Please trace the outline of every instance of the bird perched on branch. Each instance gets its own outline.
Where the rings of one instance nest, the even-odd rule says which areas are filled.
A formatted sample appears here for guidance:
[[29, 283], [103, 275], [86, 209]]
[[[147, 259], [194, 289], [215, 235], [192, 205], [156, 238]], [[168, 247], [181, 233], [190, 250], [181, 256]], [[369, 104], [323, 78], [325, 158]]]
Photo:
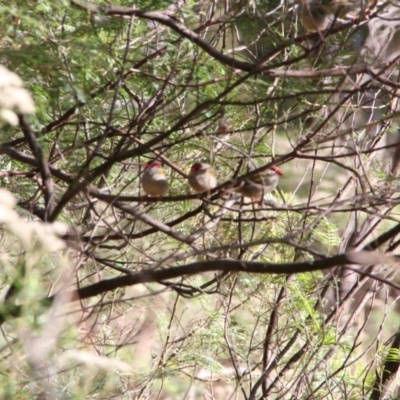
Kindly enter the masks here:
[[332, 21], [332, 16], [327, 10], [325, 6], [320, 1], [316, 0], [300, 0], [300, 4], [295, 8], [295, 13], [298, 19], [299, 23], [303, 26], [306, 31], [311, 32], [318, 32], [323, 31], [328, 28]]
[[217, 134], [221, 135], [225, 135], [229, 133], [230, 129], [230, 128], [227, 122], [224, 118], [221, 118], [218, 124]]
[[212, 189], [217, 186], [217, 178], [215, 169], [211, 165], [204, 163], [196, 163], [192, 165], [192, 166], [188, 176], [188, 182], [190, 186], [194, 191], [199, 193], [211, 190]]
[[157, 197], [161, 197], [165, 195], [168, 190], [168, 183], [165, 171], [159, 161], [151, 161], [145, 165], [145, 170], [142, 177], [141, 181], [142, 187], [146, 194], [152, 196]]
[[251, 177], [245, 179], [236, 186], [229, 190], [231, 191], [239, 193], [243, 196], [252, 199], [253, 202], [257, 201], [262, 204], [264, 196], [268, 193], [275, 189], [279, 181], [279, 176], [283, 175], [282, 171], [276, 166], [273, 166], [268, 169], [251, 176]]

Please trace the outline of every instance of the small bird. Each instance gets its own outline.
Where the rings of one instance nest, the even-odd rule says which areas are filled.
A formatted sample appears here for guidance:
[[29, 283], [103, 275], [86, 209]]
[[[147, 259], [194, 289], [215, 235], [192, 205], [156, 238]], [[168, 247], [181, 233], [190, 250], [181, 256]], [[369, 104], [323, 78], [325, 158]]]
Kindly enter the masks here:
[[162, 167], [161, 163], [157, 161], [153, 161], [145, 164], [145, 170], [142, 177], [141, 181], [142, 187], [146, 194], [152, 196], [157, 197], [161, 197], [165, 195], [168, 190], [168, 183], [165, 171]]
[[295, 12], [300, 23], [304, 27], [306, 31], [311, 32], [319, 32], [323, 31], [328, 28], [332, 21], [330, 17], [330, 13], [326, 9], [319, 1], [313, 0], [301, 0], [299, 5], [296, 7]]
[[230, 129], [230, 128], [228, 124], [224, 118], [221, 118], [218, 124], [217, 134], [221, 135], [225, 135], [229, 133]]
[[268, 193], [275, 189], [279, 181], [279, 176], [283, 175], [282, 171], [276, 166], [273, 166], [268, 169], [250, 177], [243, 180], [237, 187], [233, 187], [231, 190], [235, 192], [239, 193], [244, 197], [250, 198], [254, 202], [256, 201], [262, 204], [264, 196]]
[[210, 165], [205, 163], [194, 163], [191, 168], [188, 177], [188, 182], [190, 186], [195, 192], [199, 193], [211, 190], [212, 189], [217, 186], [217, 181], [216, 172], [214, 168]]

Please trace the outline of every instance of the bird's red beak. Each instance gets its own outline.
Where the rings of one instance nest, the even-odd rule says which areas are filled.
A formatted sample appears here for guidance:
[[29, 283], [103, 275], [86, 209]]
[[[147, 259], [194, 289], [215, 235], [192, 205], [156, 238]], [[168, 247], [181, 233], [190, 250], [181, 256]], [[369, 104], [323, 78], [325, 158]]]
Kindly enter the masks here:
[[277, 173], [278, 175], [282, 176], [283, 174], [283, 173], [278, 167], [274, 166], [273, 166], [269, 169], [271, 169]]

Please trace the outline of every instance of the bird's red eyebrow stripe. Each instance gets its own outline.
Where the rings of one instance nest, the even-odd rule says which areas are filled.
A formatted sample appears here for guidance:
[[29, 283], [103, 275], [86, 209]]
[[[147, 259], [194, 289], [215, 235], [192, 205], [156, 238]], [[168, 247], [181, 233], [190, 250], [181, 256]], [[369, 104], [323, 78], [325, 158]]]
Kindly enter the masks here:
[[150, 162], [146, 164], [145, 165], [145, 169], [152, 167], [161, 167], [161, 163], [157, 161], [153, 161], [155, 162]]
[[202, 165], [198, 163], [197, 163], [193, 165], [191, 169], [192, 171], [196, 171], [200, 169], [201, 169]]

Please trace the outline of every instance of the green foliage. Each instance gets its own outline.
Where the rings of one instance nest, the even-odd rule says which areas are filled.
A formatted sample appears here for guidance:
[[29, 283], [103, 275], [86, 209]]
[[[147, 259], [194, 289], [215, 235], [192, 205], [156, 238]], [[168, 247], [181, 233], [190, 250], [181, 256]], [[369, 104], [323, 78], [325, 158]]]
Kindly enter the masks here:
[[314, 233], [315, 235], [315, 239], [319, 240], [327, 252], [327, 255], [329, 255], [332, 249], [336, 247], [341, 243], [341, 239], [338, 235], [338, 227], [323, 217], [318, 223], [318, 229], [316, 229]]

